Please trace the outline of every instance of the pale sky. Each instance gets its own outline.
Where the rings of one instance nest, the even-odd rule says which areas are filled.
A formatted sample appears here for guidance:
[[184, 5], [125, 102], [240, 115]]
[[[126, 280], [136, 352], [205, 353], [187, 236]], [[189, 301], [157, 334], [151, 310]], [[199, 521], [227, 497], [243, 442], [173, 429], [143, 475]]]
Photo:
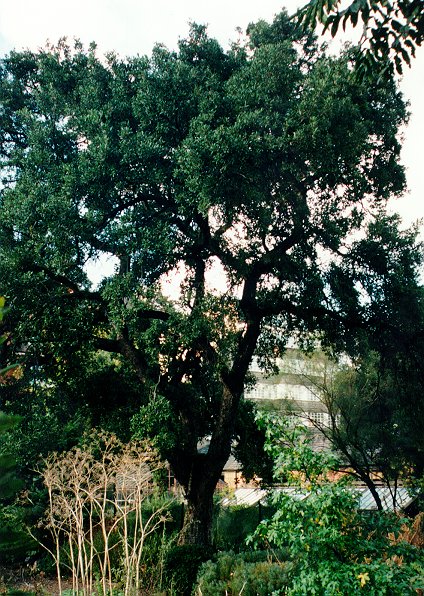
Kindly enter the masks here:
[[[163, 43], [170, 48], [175, 48], [178, 38], [187, 36], [189, 21], [208, 24], [210, 35], [216, 37], [224, 47], [238, 36], [235, 28], [240, 27], [244, 30], [249, 23], [261, 19], [269, 20], [285, 6], [290, 14], [303, 4], [302, 0], [286, 0], [285, 4], [277, 0], [213, 0], [207, 3], [200, 0], [76, 0], [72, 2], [60, 0], [0, 0], [0, 54], [3, 55], [13, 49], [29, 48], [34, 50], [45, 45], [47, 40], [55, 44], [60, 37], [78, 38], [87, 46], [92, 40], [97, 43], [100, 54], [112, 50], [123, 56], [150, 53], [155, 42]], [[396, 202], [396, 210], [400, 212], [407, 226], [418, 218], [424, 218], [424, 201], [421, 196], [421, 191], [424, 187], [424, 165], [422, 157], [424, 142], [424, 104], [420, 94], [424, 87], [424, 48], [421, 49], [410, 70], [406, 68], [401, 87], [410, 104], [411, 118], [404, 137], [403, 160], [406, 166], [409, 192], [406, 196]]]

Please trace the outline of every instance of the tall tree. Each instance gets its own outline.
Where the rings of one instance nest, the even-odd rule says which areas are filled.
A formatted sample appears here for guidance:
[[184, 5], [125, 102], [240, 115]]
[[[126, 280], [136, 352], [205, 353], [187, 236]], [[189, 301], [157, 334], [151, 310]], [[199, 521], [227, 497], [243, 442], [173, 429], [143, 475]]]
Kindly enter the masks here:
[[[42, 369], [46, 377], [66, 379], [90, 353], [101, 350], [113, 353], [117, 371], [137, 377], [141, 396], [149, 400], [133, 423], [158, 435], [158, 440], [186, 494], [188, 504], [182, 540], [204, 544], [209, 541], [213, 491], [238, 433], [238, 420], [246, 415], [242, 395], [253, 353], [265, 364], [283, 349], [288, 337], [317, 333], [344, 344], [350, 327], [366, 324], [371, 312], [367, 279], [355, 276], [355, 262], [378, 279], [380, 274], [372, 253], [357, 255], [351, 241], [379, 219], [388, 198], [401, 194], [405, 185], [397, 134], [406, 117], [404, 103], [391, 80], [375, 86], [352, 81], [350, 55], [327, 58], [310, 35], [300, 35], [283, 12], [271, 26], [263, 22], [249, 28], [249, 43], [226, 52], [198, 26], [193, 26], [189, 38], [181, 41], [177, 53], [157, 45], [151, 57], [122, 60], [113, 55], [98, 60], [93, 47], [86, 53], [78, 44], [73, 50], [64, 44], [35, 53], [13, 53], [2, 61], [0, 92], [2, 109], [0, 115], [2, 174], [0, 233], [1, 281], [13, 307], [10, 318], [15, 346], [25, 345], [25, 354], [34, 371]], [[116, 272], [93, 288], [87, 276], [86, 262], [107, 255], [116, 258]], [[179, 297], [164, 297], [164, 279], [179, 283]], [[218, 269], [227, 283], [225, 292], [215, 291], [211, 284]], [[208, 453], [198, 453], [198, 440], [210, 437]]]

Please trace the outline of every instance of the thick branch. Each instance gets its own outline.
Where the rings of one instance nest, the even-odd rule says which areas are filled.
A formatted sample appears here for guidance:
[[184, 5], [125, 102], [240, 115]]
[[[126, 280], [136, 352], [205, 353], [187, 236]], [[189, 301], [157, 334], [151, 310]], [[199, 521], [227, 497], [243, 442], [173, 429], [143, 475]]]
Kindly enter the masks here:
[[240, 335], [238, 347], [230, 372], [224, 378], [225, 382], [230, 388], [232, 393], [238, 394], [242, 394], [244, 386], [245, 377], [248, 371], [257, 343], [260, 334], [261, 322], [261, 317], [256, 318], [248, 321], [244, 333]]
[[78, 290], [68, 289], [68, 292], [62, 297], [65, 299], [73, 299], [88, 300], [104, 304], [104, 302], [99, 292], [93, 292], [86, 290]]
[[271, 272], [281, 261], [289, 250], [295, 246], [302, 239], [302, 234], [300, 230], [298, 230], [273, 247], [272, 249], [262, 255], [258, 261], [252, 266], [252, 274], [260, 276]]
[[149, 384], [146, 375], [147, 363], [140, 351], [136, 349], [129, 339], [127, 330], [123, 329], [116, 339], [120, 348], [120, 352], [132, 366], [139, 380], [144, 384]]
[[97, 337], [94, 338], [95, 346], [99, 349], [110, 352], [120, 353], [132, 366], [138, 378], [143, 384], [147, 384], [148, 380], [146, 376], [147, 363], [144, 357], [132, 344], [128, 336], [128, 333], [124, 330], [118, 335], [117, 339], [112, 339]]
[[286, 313], [294, 315], [304, 320], [320, 317], [320, 318], [327, 317], [343, 325], [348, 328], [361, 328], [364, 324], [362, 320], [358, 318], [348, 317], [323, 306], [311, 307], [304, 307], [296, 305], [288, 300], [282, 299], [277, 299], [271, 304], [257, 306], [256, 309], [257, 315], [261, 317], [274, 316], [280, 315]]
[[120, 343], [116, 340], [109, 339], [100, 337], [95, 337], [94, 339], [95, 347], [100, 350], [113, 353], [121, 353], [121, 348]]
[[33, 263], [24, 265], [24, 270], [40, 273], [44, 273], [49, 279], [66, 288], [68, 293], [63, 297], [72, 298], [90, 300], [98, 302], [103, 302], [101, 295], [97, 292], [91, 292], [87, 290], [83, 290], [74, 282], [64, 275], [55, 273], [47, 267]]
[[98, 231], [102, 230], [106, 227], [109, 222], [122, 213], [126, 210], [136, 206], [142, 203], [147, 204], [152, 201], [157, 203], [159, 199], [163, 198], [158, 194], [151, 193], [147, 192], [148, 193], [137, 193], [132, 199], [125, 202], [122, 202], [108, 212], [103, 215], [102, 219], [98, 222], [97, 227]]
[[170, 314], [163, 311], [161, 311], [153, 309], [145, 309], [147, 310], [139, 311], [137, 317], [142, 320], [151, 319], [153, 319], [165, 321], [169, 320], [170, 316]]

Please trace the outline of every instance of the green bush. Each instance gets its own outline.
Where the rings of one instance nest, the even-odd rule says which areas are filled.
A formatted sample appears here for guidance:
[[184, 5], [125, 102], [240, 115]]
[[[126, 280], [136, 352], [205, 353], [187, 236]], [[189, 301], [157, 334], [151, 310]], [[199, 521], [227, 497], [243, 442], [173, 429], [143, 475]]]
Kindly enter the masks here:
[[272, 515], [274, 511], [267, 507], [257, 506], [227, 506], [229, 507], [218, 506], [215, 511], [214, 526], [213, 530], [214, 540], [214, 544], [217, 550], [229, 551], [230, 550], [235, 551], [244, 550], [246, 538], [255, 531], [261, 520]]
[[288, 571], [291, 567], [290, 563], [280, 561], [276, 557], [272, 557], [268, 551], [247, 552], [239, 554], [231, 551], [220, 553], [214, 561], [208, 561], [201, 566], [197, 579], [196, 594], [204, 596], [235, 596], [241, 593], [245, 596], [265, 596], [285, 590], [288, 584]]
[[3, 506], [0, 502], [0, 561], [4, 564], [16, 564], [23, 563], [26, 558], [35, 555], [40, 550], [38, 545], [29, 535], [25, 528], [25, 512], [23, 507], [12, 505]]
[[264, 416], [262, 420], [267, 424], [268, 450], [274, 455], [276, 479], [291, 477], [291, 482], [305, 498], [301, 499], [277, 490], [273, 492], [272, 499], [276, 510], [272, 517], [261, 522], [249, 542], [258, 547], [287, 548], [288, 557], [294, 564], [288, 568], [289, 582], [285, 593], [289, 596], [329, 596], [363, 594], [374, 596], [412, 596], [424, 588], [423, 569], [423, 551], [406, 540], [406, 536], [413, 529], [410, 521], [388, 512], [377, 512], [365, 514], [358, 508], [358, 494], [344, 481], [335, 482], [327, 479], [332, 463], [330, 455], [323, 452], [317, 453], [312, 450], [310, 438], [304, 436], [304, 429], [285, 426], [277, 420]]

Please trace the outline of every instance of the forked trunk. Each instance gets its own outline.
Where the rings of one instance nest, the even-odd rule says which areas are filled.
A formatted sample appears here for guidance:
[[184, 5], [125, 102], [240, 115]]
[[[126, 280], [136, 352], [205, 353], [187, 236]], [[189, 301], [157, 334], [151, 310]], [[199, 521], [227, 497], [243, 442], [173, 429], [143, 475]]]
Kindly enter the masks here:
[[[242, 394], [244, 380], [260, 327], [252, 324], [253, 331], [249, 326], [246, 335], [250, 340], [250, 351], [246, 350], [246, 354], [239, 358], [234, 366], [236, 370], [222, 379], [222, 394], [219, 410], [215, 415], [215, 423], [207, 453], [191, 452], [174, 467], [176, 476], [184, 487], [187, 501], [183, 527], [179, 540], [179, 544], [191, 544], [207, 546], [211, 545], [212, 539], [213, 505], [213, 498], [216, 487], [231, 451], [231, 447], [238, 407]], [[242, 343], [246, 339], [243, 335]]]
[[212, 435], [207, 453], [196, 453], [189, 466], [189, 471], [183, 484], [185, 488], [187, 503], [184, 520], [184, 525], [179, 539], [180, 544], [211, 545], [212, 537], [213, 505], [213, 498], [216, 487], [231, 451], [231, 445], [237, 408], [241, 393], [231, 392], [224, 382], [219, 415]]

